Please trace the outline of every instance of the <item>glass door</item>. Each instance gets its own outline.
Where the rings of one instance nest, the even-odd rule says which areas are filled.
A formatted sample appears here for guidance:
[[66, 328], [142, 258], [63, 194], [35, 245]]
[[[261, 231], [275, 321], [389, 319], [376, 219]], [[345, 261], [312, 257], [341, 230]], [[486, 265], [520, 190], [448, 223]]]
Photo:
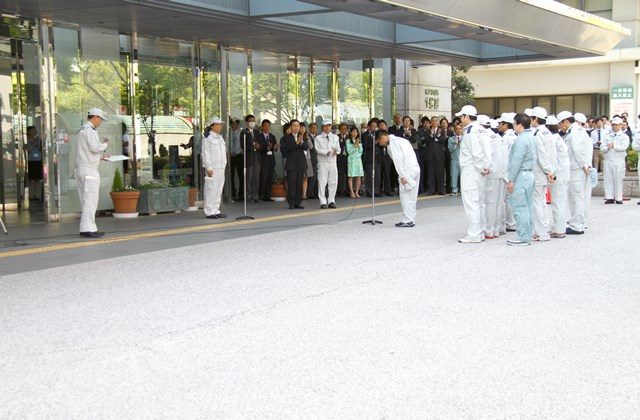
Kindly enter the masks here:
[[13, 130], [14, 124], [14, 113], [12, 109], [12, 104], [14, 96], [13, 85], [11, 47], [10, 40], [0, 38], [0, 133], [1, 137], [0, 150], [2, 157], [0, 161], [0, 175], [3, 177], [0, 180], [0, 203], [2, 207], [2, 213], [9, 211], [18, 209], [19, 195], [19, 179], [18, 172], [20, 155], [16, 137]]

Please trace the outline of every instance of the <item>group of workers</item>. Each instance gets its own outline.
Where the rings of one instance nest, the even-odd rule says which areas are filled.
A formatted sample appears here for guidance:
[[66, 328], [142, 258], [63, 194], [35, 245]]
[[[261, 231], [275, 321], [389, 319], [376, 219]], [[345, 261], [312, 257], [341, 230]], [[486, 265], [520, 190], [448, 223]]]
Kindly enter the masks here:
[[[455, 196], [460, 190], [467, 219], [467, 233], [460, 243], [480, 243], [511, 231], [517, 231], [517, 237], [506, 242], [510, 245], [528, 245], [532, 242], [583, 234], [587, 226], [593, 176], [596, 176], [594, 149], [603, 156], [606, 203], [622, 203], [622, 188], [629, 137], [622, 129], [622, 120], [618, 115], [611, 119], [609, 126], [598, 123], [595, 136], [583, 114], [564, 111], [555, 116], [539, 106], [519, 114], [505, 113], [495, 119], [479, 114], [474, 106], [466, 105], [455, 116], [452, 133], [445, 127], [438, 127], [438, 120], [423, 119], [424, 133], [432, 128], [431, 155], [438, 157], [445, 148], [450, 152], [450, 180], [445, 181], [444, 167], [438, 158], [430, 161], [426, 188], [421, 141], [410, 117], [394, 118], [394, 126], [388, 130], [384, 120], [371, 119], [360, 138], [356, 128], [350, 140], [351, 150], [358, 149], [357, 160], [364, 164], [366, 190], [369, 195], [377, 195], [375, 177], [383, 157], [388, 157], [395, 173], [403, 214], [399, 227], [415, 227], [417, 195], [425, 189], [443, 195], [445, 184]], [[243, 166], [246, 170], [247, 196], [253, 200], [270, 199], [270, 188], [259, 181], [266, 175], [258, 167], [270, 167], [271, 179], [275, 165], [273, 153], [279, 149], [283, 153], [287, 187], [287, 199], [290, 209], [301, 209], [306, 188], [303, 184], [309, 173], [311, 149], [316, 163], [313, 172], [317, 179], [317, 193], [321, 208], [336, 208], [335, 200], [340, 171], [339, 156], [347, 156], [340, 138], [331, 131], [332, 121], [323, 120], [320, 133], [312, 135], [313, 141], [301, 134], [301, 122], [291, 120], [280, 143], [269, 131], [270, 121], [262, 121], [262, 131], [255, 130], [255, 117], [247, 116], [247, 128], [240, 133], [240, 149], [254, 151], [246, 154]], [[104, 235], [95, 225], [100, 181], [98, 167], [109, 141], [100, 142], [97, 129], [105, 118], [102, 110], [93, 108], [88, 111], [87, 122], [79, 131], [75, 172], [82, 209], [80, 232], [81, 237], [98, 238]], [[209, 121], [202, 143], [202, 164], [204, 171], [204, 215], [210, 219], [226, 218], [220, 207], [227, 163], [227, 148], [222, 133], [223, 121], [217, 116]], [[546, 198], [548, 188], [552, 198], [552, 215], [549, 219]], [[633, 149], [640, 151], [640, 132], [633, 141]], [[353, 198], [360, 188], [349, 184]], [[361, 175], [361, 167], [348, 174]], [[254, 153], [263, 148], [263, 156]]]

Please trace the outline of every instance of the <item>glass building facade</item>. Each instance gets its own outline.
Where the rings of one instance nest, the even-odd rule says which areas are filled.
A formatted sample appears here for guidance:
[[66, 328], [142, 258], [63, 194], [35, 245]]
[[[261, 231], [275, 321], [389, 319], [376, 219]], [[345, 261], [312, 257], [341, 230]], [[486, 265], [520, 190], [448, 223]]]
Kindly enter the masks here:
[[[79, 213], [80, 205], [73, 175], [75, 159], [72, 146], [78, 130], [85, 123], [88, 108], [99, 107], [105, 111], [108, 119], [99, 128], [100, 137], [111, 140], [107, 153], [115, 155], [125, 152], [133, 159], [129, 164], [106, 162], [100, 164], [101, 180], [99, 210], [113, 208], [109, 193], [116, 168], [125, 173], [125, 182], [138, 186], [152, 179], [179, 175], [201, 188], [201, 172], [193, 159], [199, 152], [203, 124], [214, 115], [226, 120], [239, 119], [250, 113], [261, 119], [271, 119], [273, 133], [280, 138], [283, 124], [294, 118], [309, 123], [326, 119], [358, 126], [373, 116], [390, 118], [394, 106], [393, 93], [392, 59], [341, 61], [316, 61], [308, 57], [224, 47], [205, 42], [155, 38], [124, 34], [113, 31], [27, 18], [3, 17], [0, 41], [0, 91], [2, 119], [2, 188], [0, 196], [3, 211], [37, 212], [45, 220], [55, 220], [62, 215]], [[28, 126], [35, 126], [43, 146], [43, 179], [40, 187], [43, 191], [43, 203], [29, 201], [26, 146]], [[178, 162], [168, 157], [177, 150]], [[123, 139], [129, 138], [129, 145], [123, 149]]]

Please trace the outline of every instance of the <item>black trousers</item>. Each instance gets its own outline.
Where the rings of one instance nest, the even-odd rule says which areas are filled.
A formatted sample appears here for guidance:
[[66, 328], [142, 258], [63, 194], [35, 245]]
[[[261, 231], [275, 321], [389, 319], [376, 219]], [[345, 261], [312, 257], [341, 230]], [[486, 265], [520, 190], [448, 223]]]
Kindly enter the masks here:
[[423, 176], [425, 169], [424, 170], [424, 165], [421, 158], [419, 149], [414, 149], [414, 151], [416, 155], [416, 159], [419, 165], [421, 173], [419, 183], [419, 188], [418, 190], [420, 194], [424, 191], [424, 187]]
[[369, 160], [365, 165], [365, 181], [367, 193], [368, 195], [377, 194], [379, 193], [380, 189], [379, 187], [380, 183], [379, 181], [381, 172], [379, 160], [375, 160], [375, 175], [376, 179], [374, 184], [372, 177], [373, 167], [373, 163]]
[[338, 182], [337, 189], [337, 195], [347, 195], [347, 185], [348, 165], [348, 161], [347, 156], [342, 155], [338, 155], [337, 158]]
[[260, 197], [258, 196], [260, 184], [260, 165], [261, 159], [259, 154], [253, 153], [251, 157], [250, 156], [251, 161], [249, 163], [249, 157], [247, 157], [247, 199], [252, 199], [256, 200]]
[[[244, 194], [244, 171], [243, 154], [239, 154], [235, 156], [231, 156], [230, 161], [230, 169], [231, 183], [232, 197], [242, 197]], [[235, 181], [237, 177], [238, 183], [237, 189]]]
[[266, 154], [262, 154], [261, 159], [259, 183], [259, 198], [271, 198], [271, 193], [273, 182], [274, 166], [273, 157]]
[[450, 153], [447, 152], [445, 156], [445, 181], [446, 193], [451, 193], [451, 160]]
[[391, 194], [393, 190], [391, 186], [392, 170], [392, 160], [390, 156], [386, 155], [382, 155], [380, 160], [381, 172], [380, 182], [380, 186], [382, 190], [385, 194]]
[[429, 163], [429, 194], [435, 194], [436, 192], [444, 194], [445, 192], [445, 160], [431, 160]]
[[292, 170], [287, 170], [287, 200], [290, 207], [297, 206], [301, 206], [302, 202], [302, 193], [303, 179], [307, 169], [294, 169]]
[[425, 193], [429, 191], [429, 183], [430, 185], [429, 176], [429, 166], [428, 150], [425, 146], [425, 148], [419, 148], [419, 163], [421, 167], [421, 183], [420, 192]]

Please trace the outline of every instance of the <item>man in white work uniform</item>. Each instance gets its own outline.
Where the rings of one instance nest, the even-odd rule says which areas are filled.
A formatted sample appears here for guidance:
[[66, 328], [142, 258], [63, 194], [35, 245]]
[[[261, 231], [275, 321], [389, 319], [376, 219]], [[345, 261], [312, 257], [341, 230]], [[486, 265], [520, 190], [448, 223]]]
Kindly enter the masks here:
[[207, 219], [217, 219], [226, 218], [226, 215], [220, 212], [220, 204], [225, 178], [225, 170], [227, 163], [226, 145], [223, 136], [220, 134], [222, 129], [222, 121], [219, 117], [214, 117], [209, 124], [210, 131], [208, 136], [202, 140], [202, 163], [205, 170], [204, 187], [204, 212]]
[[536, 145], [536, 159], [533, 170], [535, 181], [533, 199], [534, 208], [533, 231], [533, 241], [545, 242], [550, 240], [549, 229], [549, 221], [546, 200], [547, 187], [553, 184], [554, 180], [556, 155], [556, 146], [551, 132], [546, 128], [547, 110], [541, 107], [534, 107], [532, 111], [531, 125]]
[[611, 121], [612, 130], [605, 138], [601, 145], [600, 150], [604, 158], [604, 176], [605, 204], [623, 204], [623, 181], [626, 169], [625, 164], [627, 152], [626, 152], [629, 145], [629, 137], [621, 130], [622, 118], [615, 116]]
[[552, 218], [550, 226], [550, 238], [565, 238], [566, 234], [566, 223], [567, 193], [568, 185], [570, 177], [570, 163], [567, 146], [564, 140], [558, 132], [558, 121], [555, 116], [549, 115], [546, 120], [546, 126], [552, 133], [556, 149], [556, 159], [553, 165], [555, 169], [554, 174], [555, 178], [554, 183], [549, 186], [551, 193]]
[[[331, 132], [332, 120], [324, 120], [322, 124], [322, 131], [315, 139], [315, 147], [318, 163], [319, 201], [320, 199], [321, 209], [336, 208], [335, 201], [338, 179], [337, 160], [337, 156], [341, 149], [338, 136]], [[328, 184], [328, 197], [326, 191]]]
[[[504, 214], [504, 197], [506, 190], [506, 173], [508, 162], [508, 149], [503, 137], [491, 130], [487, 130], [491, 147], [492, 163], [490, 170], [492, 172], [486, 176], [485, 193], [485, 212], [486, 218], [485, 239], [493, 239], [499, 236]], [[489, 125], [479, 117], [479, 123], [487, 129]]]
[[97, 129], [106, 119], [102, 110], [98, 108], [91, 108], [88, 112], [87, 121], [78, 132], [78, 140], [76, 144], [76, 155], [75, 177], [82, 210], [80, 225], [80, 236], [87, 238], [99, 238], [104, 236], [104, 232], [98, 231], [95, 221], [95, 215], [99, 201], [100, 175], [98, 168], [101, 160], [107, 157], [104, 153], [108, 147], [109, 141], [100, 142]]
[[386, 147], [398, 174], [399, 188], [399, 193], [403, 214], [403, 220], [395, 225], [397, 227], [405, 227], [409, 228], [415, 226], [416, 207], [421, 171], [413, 148], [410, 142], [405, 138], [393, 135], [389, 135], [384, 129], [377, 132], [377, 144], [381, 147]]
[[465, 105], [460, 112], [454, 114], [460, 118], [464, 129], [463, 140], [460, 148], [461, 192], [463, 204], [467, 218], [467, 235], [459, 240], [460, 243], [480, 243], [484, 241], [485, 220], [484, 213], [485, 209], [481, 204], [481, 196], [484, 192], [485, 184], [485, 177], [489, 175], [491, 164], [491, 156], [487, 154], [483, 143], [484, 129], [477, 122], [477, 111], [475, 107], [470, 105]]
[[[511, 113], [502, 113], [498, 121], [499, 124], [498, 129], [501, 134], [507, 149], [507, 161], [512, 146], [518, 136], [515, 134], [513, 125], [514, 121], [515, 113], [509, 112]], [[506, 191], [506, 184], [505, 182], [504, 197], [504, 213], [501, 225], [500, 234], [505, 234], [508, 232], [516, 232], [516, 224], [514, 215]]]

